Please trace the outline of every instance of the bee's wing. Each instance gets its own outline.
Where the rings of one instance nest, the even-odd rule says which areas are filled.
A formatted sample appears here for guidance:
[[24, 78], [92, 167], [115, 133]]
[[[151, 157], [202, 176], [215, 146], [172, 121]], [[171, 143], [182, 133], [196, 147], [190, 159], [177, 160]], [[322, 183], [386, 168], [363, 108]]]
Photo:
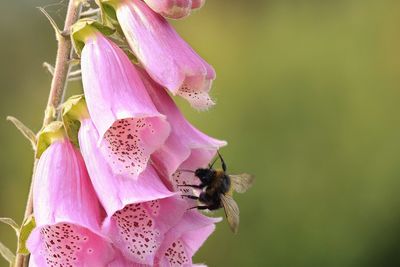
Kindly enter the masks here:
[[244, 174], [233, 175], [229, 175], [229, 176], [231, 180], [232, 186], [235, 191], [239, 193], [243, 193], [247, 191], [252, 185], [254, 181], [254, 176], [251, 175], [246, 173], [242, 173]]
[[221, 198], [223, 207], [230, 227], [233, 232], [236, 233], [238, 229], [239, 225], [239, 208], [237, 204], [231, 196], [227, 195], [221, 194]]

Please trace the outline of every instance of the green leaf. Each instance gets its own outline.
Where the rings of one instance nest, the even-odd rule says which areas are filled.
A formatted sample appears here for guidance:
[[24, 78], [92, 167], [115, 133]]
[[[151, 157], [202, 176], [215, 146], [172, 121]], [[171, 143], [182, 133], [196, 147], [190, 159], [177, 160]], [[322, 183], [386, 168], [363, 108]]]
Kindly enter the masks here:
[[20, 228], [19, 226], [13, 219], [9, 218], [0, 218], [0, 222], [1, 222], [10, 226], [14, 229], [17, 235], [19, 234], [19, 230]]
[[10, 264], [11, 267], [14, 264], [15, 260], [15, 255], [11, 252], [9, 248], [7, 248], [1, 241], [0, 244], [0, 253], [5, 260], [7, 260]]
[[36, 226], [35, 220], [33, 216], [34, 215], [30, 215], [24, 222], [21, 227], [19, 236], [18, 241], [18, 248], [17, 250], [18, 254], [23, 254], [25, 255], [30, 253], [26, 247], [26, 242], [29, 236], [33, 230]]
[[12, 116], [7, 116], [7, 120], [13, 123], [16, 128], [22, 133], [25, 138], [29, 140], [34, 150], [35, 150], [36, 146], [36, 137], [35, 133], [20, 121], [16, 118]]

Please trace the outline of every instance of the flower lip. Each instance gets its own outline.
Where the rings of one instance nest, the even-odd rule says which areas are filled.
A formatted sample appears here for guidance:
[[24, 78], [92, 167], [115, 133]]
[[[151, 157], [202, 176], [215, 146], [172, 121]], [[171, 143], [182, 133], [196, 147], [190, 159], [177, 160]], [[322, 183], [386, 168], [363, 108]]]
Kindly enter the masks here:
[[33, 256], [34, 260], [38, 266], [53, 265], [60, 265], [82, 264], [93, 267], [105, 264], [112, 260], [114, 253], [109, 239], [104, 237], [104, 235], [97, 233], [92, 230], [73, 223], [64, 222], [60, 222], [56, 224], [38, 226], [31, 234], [28, 240], [27, 245]]

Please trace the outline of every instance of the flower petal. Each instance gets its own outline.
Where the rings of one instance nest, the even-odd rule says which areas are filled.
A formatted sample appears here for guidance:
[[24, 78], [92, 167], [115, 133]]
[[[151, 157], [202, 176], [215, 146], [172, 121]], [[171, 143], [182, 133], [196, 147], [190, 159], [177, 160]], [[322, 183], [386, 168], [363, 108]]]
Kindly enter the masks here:
[[34, 266], [83, 266], [94, 267], [103, 266], [111, 260], [113, 256], [111, 245], [98, 235], [84, 227], [69, 223], [57, 223], [59, 224], [42, 226], [35, 229], [31, 234], [28, 241], [28, 246], [34, 262]]

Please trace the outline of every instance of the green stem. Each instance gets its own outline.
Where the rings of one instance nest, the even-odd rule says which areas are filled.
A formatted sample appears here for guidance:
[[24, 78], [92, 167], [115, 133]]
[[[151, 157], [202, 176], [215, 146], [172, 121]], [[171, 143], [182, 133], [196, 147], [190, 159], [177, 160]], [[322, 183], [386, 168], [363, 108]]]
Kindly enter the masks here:
[[[68, 81], [68, 74], [70, 70], [70, 66], [69, 62], [72, 49], [72, 44], [70, 38], [63, 35], [57, 37], [58, 47], [53, 78], [51, 84], [50, 91], [43, 121], [43, 128], [53, 121], [57, 119], [58, 115], [58, 106], [61, 104]], [[68, 6], [63, 32], [68, 34], [71, 27], [79, 18], [81, 7], [81, 0], [70, 0]], [[32, 185], [37, 163], [37, 159], [34, 159], [33, 173], [31, 181], [30, 189], [25, 211], [24, 216], [24, 220], [33, 213]], [[17, 254], [15, 265], [15, 267], [27, 267], [29, 263], [29, 255]]]

